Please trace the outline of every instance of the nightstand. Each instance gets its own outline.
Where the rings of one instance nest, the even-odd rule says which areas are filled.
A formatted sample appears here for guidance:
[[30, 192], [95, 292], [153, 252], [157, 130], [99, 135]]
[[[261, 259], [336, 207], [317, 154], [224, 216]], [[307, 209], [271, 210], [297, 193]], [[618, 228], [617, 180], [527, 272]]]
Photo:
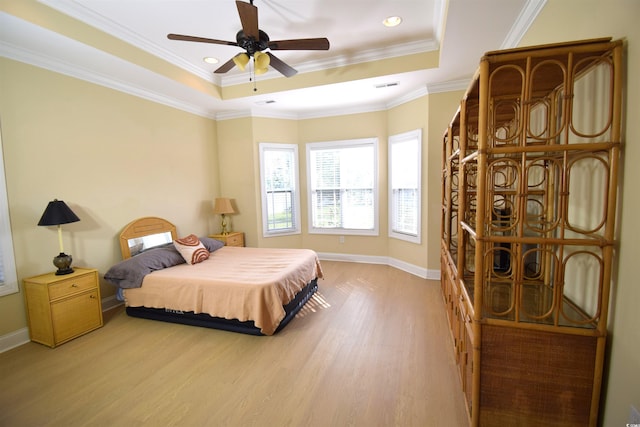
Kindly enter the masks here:
[[222, 241], [226, 246], [233, 246], [244, 247], [244, 232], [230, 232], [227, 234], [217, 234], [209, 235], [209, 237], [218, 240]]
[[102, 326], [103, 322], [98, 275], [97, 269], [91, 269], [74, 267], [74, 272], [66, 275], [57, 275], [53, 272], [29, 278], [23, 280], [29, 325], [30, 337], [32, 341], [54, 347]]

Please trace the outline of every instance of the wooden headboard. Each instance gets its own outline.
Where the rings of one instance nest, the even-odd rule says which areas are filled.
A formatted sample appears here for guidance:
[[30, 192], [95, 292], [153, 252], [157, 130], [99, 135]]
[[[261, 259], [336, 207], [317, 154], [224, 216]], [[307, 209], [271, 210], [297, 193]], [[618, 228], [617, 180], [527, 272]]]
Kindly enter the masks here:
[[157, 217], [143, 217], [130, 222], [123, 230], [120, 234], [120, 246], [123, 260], [132, 257], [131, 249], [132, 245], [132, 239], [142, 240], [143, 237], [159, 235], [169, 232], [171, 237], [171, 242], [177, 238], [176, 226], [164, 219]]

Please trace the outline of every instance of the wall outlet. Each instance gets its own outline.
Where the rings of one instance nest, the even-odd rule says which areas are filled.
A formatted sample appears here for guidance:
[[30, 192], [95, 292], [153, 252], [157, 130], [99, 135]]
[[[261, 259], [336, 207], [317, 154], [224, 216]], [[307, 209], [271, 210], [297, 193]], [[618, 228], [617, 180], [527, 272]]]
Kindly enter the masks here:
[[640, 412], [637, 408], [632, 405], [630, 406], [629, 421], [628, 425], [631, 426], [640, 426]]
[[345, 237], [343, 236], [339, 236], [339, 243], [342, 244], [345, 242]]

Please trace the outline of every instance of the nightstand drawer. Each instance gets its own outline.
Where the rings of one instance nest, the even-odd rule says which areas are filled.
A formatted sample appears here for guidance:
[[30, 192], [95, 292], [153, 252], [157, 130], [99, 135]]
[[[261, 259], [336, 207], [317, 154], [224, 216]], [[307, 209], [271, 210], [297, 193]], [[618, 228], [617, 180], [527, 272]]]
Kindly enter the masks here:
[[244, 246], [243, 235], [238, 233], [239, 234], [229, 235], [226, 239], [226, 244], [229, 246]]
[[87, 290], [96, 288], [96, 281], [93, 273], [72, 278], [49, 285], [49, 292], [50, 300], [54, 300], [63, 297], [75, 294]]
[[213, 234], [208, 237], [213, 238], [223, 242], [227, 246], [234, 246], [243, 247], [245, 243], [244, 242], [244, 232], [231, 232], [227, 234]]

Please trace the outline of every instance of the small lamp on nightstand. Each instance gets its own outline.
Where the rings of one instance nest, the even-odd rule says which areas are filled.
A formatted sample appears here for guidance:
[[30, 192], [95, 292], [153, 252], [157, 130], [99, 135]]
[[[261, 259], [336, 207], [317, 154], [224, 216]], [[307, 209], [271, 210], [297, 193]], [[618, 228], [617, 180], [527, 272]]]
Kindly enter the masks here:
[[213, 212], [221, 215], [221, 227], [222, 229], [221, 234], [225, 235], [229, 233], [230, 230], [227, 230], [227, 220], [225, 215], [230, 214], [234, 214], [235, 212], [229, 198], [216, 198]]
[[60, 254], [53, 259], [53, 263], [58, 269], [55, 274], [58, 275], [64, 275], [73, 273], [73, 269], [70, 267], [72, 260], [71, 256], [64, 253], [61, 229], [61, 225], [81, 221], [72, 210], [62, 201], [55, 199], [49, 203], [37, 225], [40, 226], [47, 226], [56, 225], [58, 229], [58, 235], [60, 250]]

